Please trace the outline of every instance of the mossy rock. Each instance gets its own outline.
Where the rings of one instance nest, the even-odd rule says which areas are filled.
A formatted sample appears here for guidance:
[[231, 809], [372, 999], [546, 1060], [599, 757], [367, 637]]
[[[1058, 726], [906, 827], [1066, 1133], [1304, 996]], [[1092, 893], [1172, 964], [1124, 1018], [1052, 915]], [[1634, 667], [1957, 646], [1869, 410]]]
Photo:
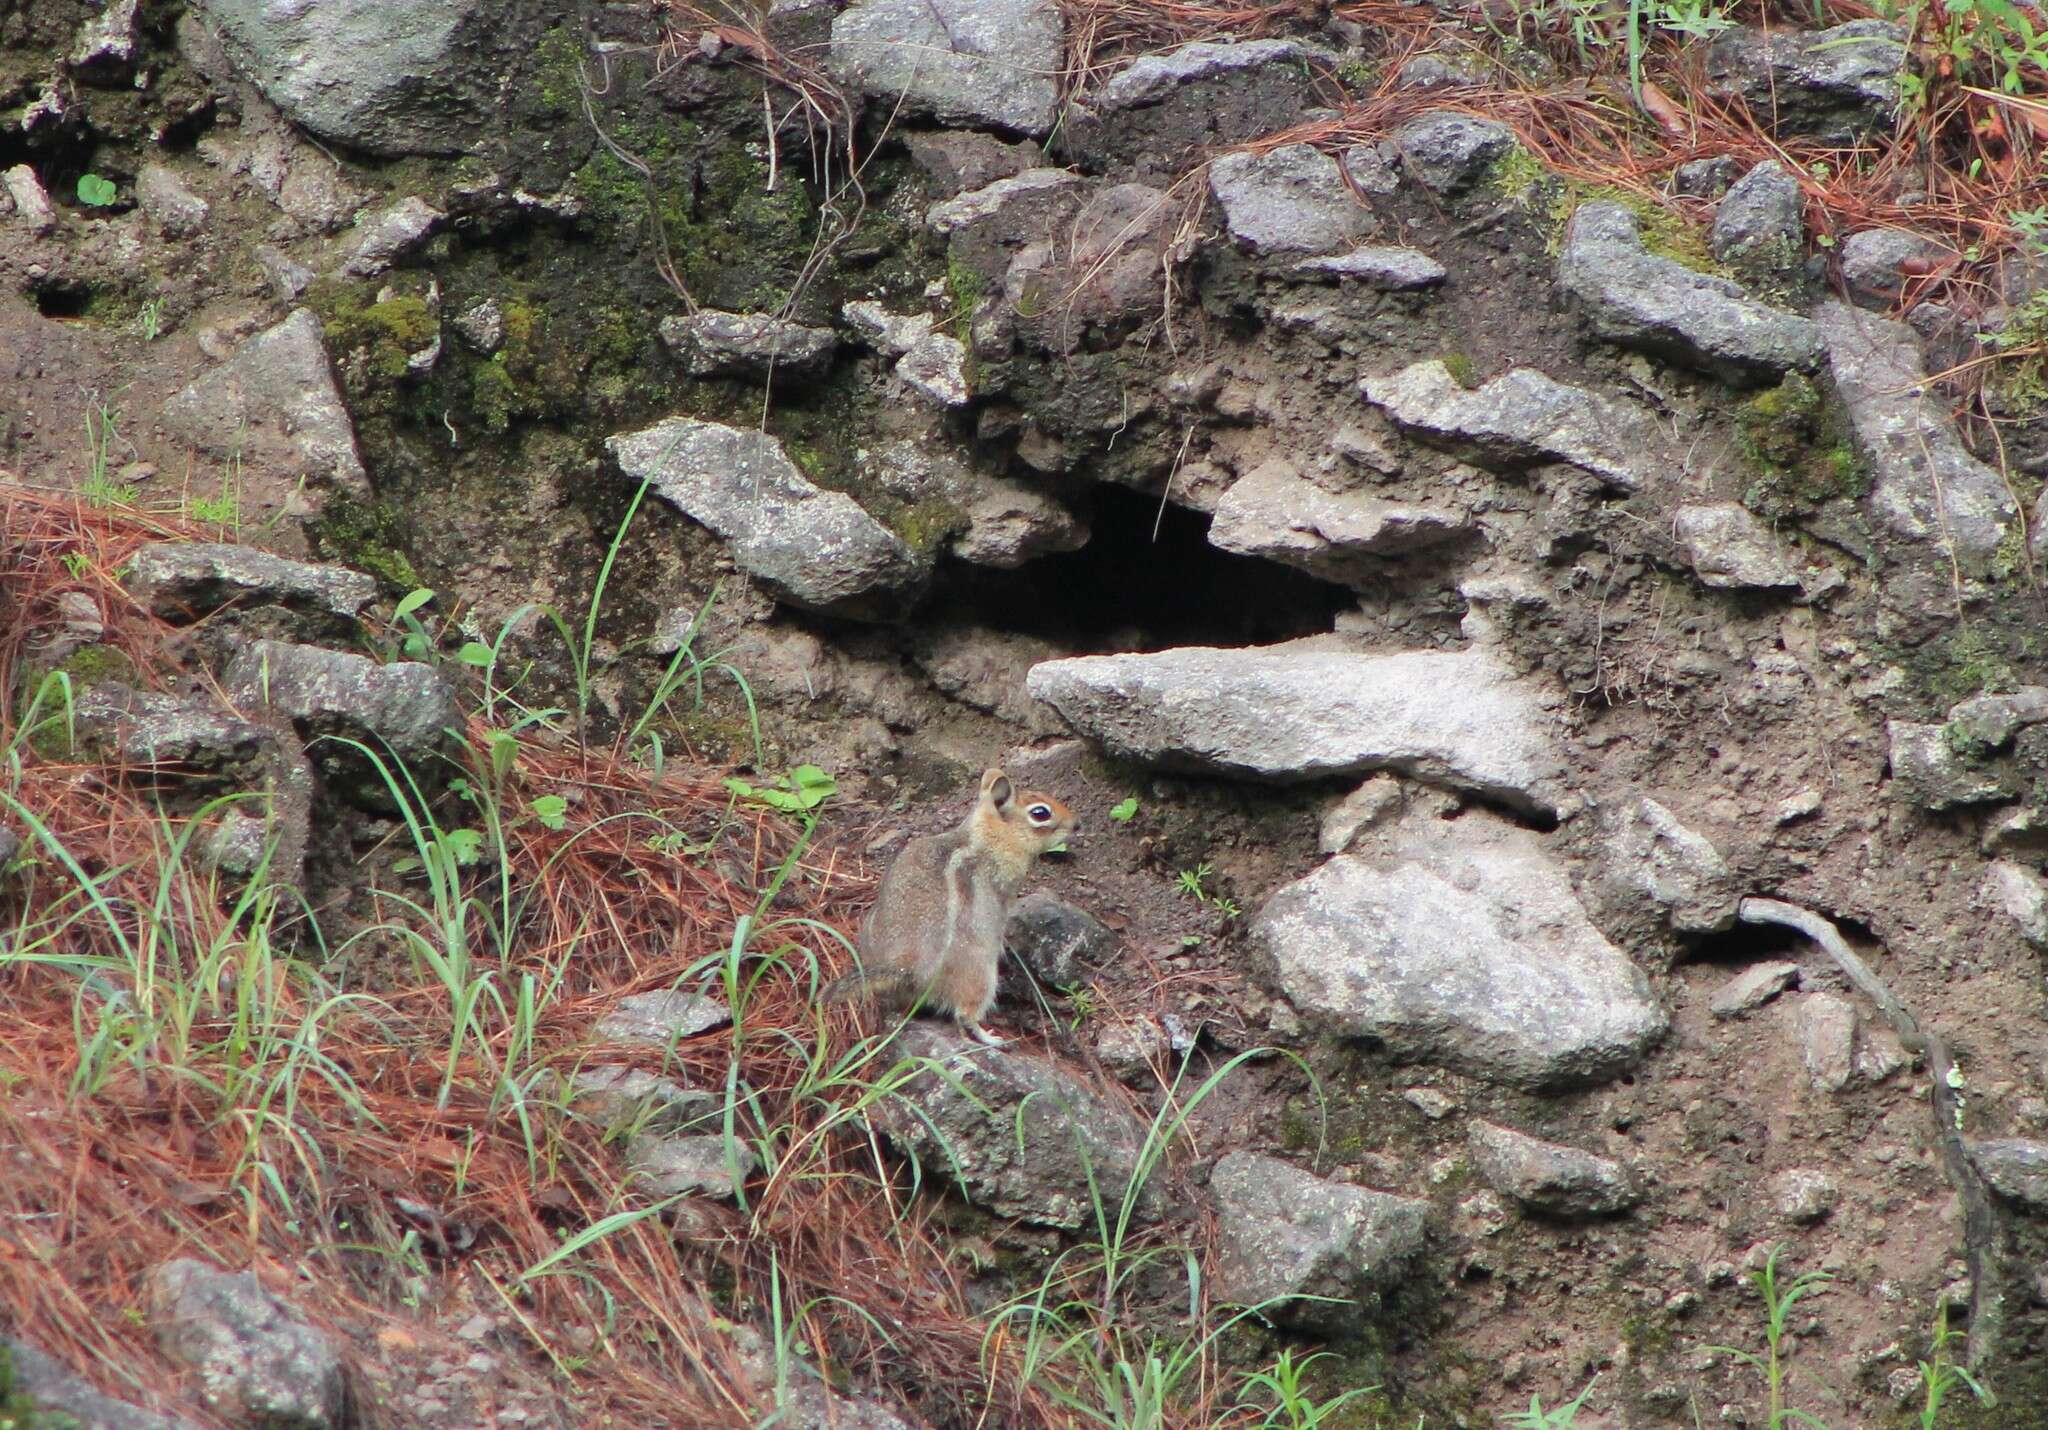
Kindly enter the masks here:
[[1738, 450], [1754, 476], [1741, 500], [1755, 512], [1775, 520], [1805, 517], [1829, 501], [1860, 498], [1869, 488], [1870, 472], [1852, 440], [1846, 412], [1811, 379], [1794, 371], [1777, 386], [1749, 398], [1735, 410]]

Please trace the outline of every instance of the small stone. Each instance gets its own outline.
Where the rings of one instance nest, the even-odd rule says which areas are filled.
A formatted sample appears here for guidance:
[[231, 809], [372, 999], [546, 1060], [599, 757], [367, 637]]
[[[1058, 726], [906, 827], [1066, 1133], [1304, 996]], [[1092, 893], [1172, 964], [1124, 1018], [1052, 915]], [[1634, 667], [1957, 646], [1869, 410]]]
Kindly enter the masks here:
[[26, 228], [35, 236], [45, 236], [54, 231], [57, 223], [57, 212], [34, 170], [26, 164], [19, 164], [0, 173], [0, 184], [12, 206], [13, 221]]
[[1409, 291], [1439, 285], [1448, 276], [1444, 265], [1418, 250], [1398, 247], [1363, 246], [1341, 254], [1307, 259], [1295, 264], [1295, 271], [1312, 276], [1353, 280], [1382, 291]]
[[624, 998], [595, 1026], [598, 1037], [617, 1042], [641, 1042], [664, 1046], [731, 1023], [731, 1012], [721, 999], [678, 989], [649, 991]]
[[1818, 790], [1806, 788], [1780, 802], [1775, 813], [1775, 823], [1781, 827], [1811, 818], [1819, 813], [1823, 807], [1823, 797]]
[[1812, 1086], [1821, 1092], [1838, 1093], [1847, 1087], [1855, 1075], [1855, 1047], [1858, 1018], [1853, 1006], [1841, 998], [1825, 993], [1812, 993], [1803, 998], [1794, 1017], [1802, 1061]]
[[1403, 801], [1401, 782], [1392, 775], [1380, 774], [1370, 778], [1349, 794], [1329, 807], [1319, 824], [1318, 849], [1325, 854], [1340, 854], [1351, 848], [1361, 834], [1399, 812]]
[[144, 166], [136, 181], [136, 193], [138, 204], [144, 214], [164, 236], [175, 239], [189, 237], [203, 230], [210, 216], [210, 208], [206, 201], [194, 194], [176, 172], [162, 165], [151, 164]]
[[1564, 1145], [1547, 1142], [1498, 1124], [1476, 1121], [1468, 1128], [1468, 1143], [1475, 1167], [1491, 1186], [1528, 1209], [1557, 1217], [1582, 1218], [1612, 1215], [1635, 1205], [1642, 1195], [1633, 1175], [1617, 1161]]
[[579, 1067], [567, 1081], [567, 1102], [572, 1111], [607, 1130], [629, 1128], [640, 1134], [682, 1129], [703, 1118], [714, 1115], [717, 1100], [709, 1093], [684, 1087], [678, 1082], [641, 1069], [622, 1065], [600, 1064]]
[[1788, 267], [1800, 257], [1804, 241], [1802, 193], [1795, 178], [1776, 160], [1761, 161], [1730, 188], [1719, 203], [1709, 242], [1716, 259], [1732, 263], [1751, 257], [1767, 261], [1772, 267]]
[[1403, 1094], [1403, 1099], [1431, 1121], [1441, 1121], [1457, 1111], [1459, 1104], [1456, 1099], [1437, 1089], [1424, 1086], [1408, 1088]]
[[897, 362], [894, 372], [907, 386], [933, 404], [942, 408], [959, 408], [971, 402], [973, 395], [968, 351], [960, 340], [945, 334], [932, 333], [914, 343]]
[[1741, 172], [1739, 160], [1729, 154], [1689, 161], [1677, 167], [1673, 174], [1672, 186], [1675, 193], [1681, 196], [1704, 199], [1717, 199], [1727, 192]]
[[2017, 808], [2000, 813], [1987, 824], [1979, 846], [1985, 854], [1997, 856], [2022, 856], [2038, 860], [2048, 856], [2048, 813], [2030, 808]]
[[838, 343], [830, 329], [807, 326], [765, 314], [732, 313], [702, 308], [693, 314], [664, 318], [659, 327], [661, 340], [682, 358], [685, 370], [694, 377], [740, 375], [764, 380], [775, 374], [794, 379], [816, 378], [829, 368]]
[[641, 1190], [654, 1197], [700, 1196], [727, 1201], [735, 1196], [740, 1182], [759, 1168], [759, 1158], [747, 1144], [737, 1140], [730, 1143], [734, 1161], [727, 1160], [727, 1139], [722, 1135], [696, 1135], [692, 1136], [636, 1136], [629, 1141], [627, 1160]]
[[289, 304], [297, 301], [317, 276], [313, 269], [295, 260], [273, 245], [258, 245], [252, 252], [270, 285], [272, 292], [280, 302]]
[[2034, 1212], [2048, 1212], [2048, 1142], [2019, 1139], [1977, 1139], [1966, 1144], [1971, 1159], [1992, 1190], [2000, 1196]]
[[1912, 276], [1908, 267], [1920, 265], [1923, 272], [1938, 259], [1951, 256], [1930, 237], [1904, 230], [1882, 228], [1862, 230], [1846, 237], [1840, 244], [1839, 255], [1842, 276], [1852, 299], [1862, 306], [1884, 308], [1900, 297]]
[[2011, 798], [2014, 792], [1997, 772], [1973, 766], [1958, 749], [1948, 725], [1894, 720], [1887, 723], [1890, 751], [1889, 761], [1893, 781], [1907, 798], [1924, 809], [1939, 810]]
[[1715, 1018], [1728, 1019], [1738, 1018], [1768, 1003], [1799, 982], [1800, 966], [1788, 961], [1772, 961], [1754, 965], [1724, 984], [1710, 999], [1709, 1008]]
[[1624, 807], [1612, 818], [1604, 845], [1601, 882], [1615, 896], [1644, 900], [1662, 912], [1676, 931], [1687, 933], [1720, 932], [1734, 925], [1738, 892], [1731, 870], [1710, 841], [1684, 825], [1670, 810], [1645, 796]]
[[1840, 1201], [1840, 1189], [1831, 1177], [1820, 1171], [1805, 1169], [1791, 1169], [1774, 1174], [1767, 1183], [1767, 1191], [1779, 1216], [1795, 1225], [1812, 1225], [1826, 1218]]
[[1078, 982], [1087, 968], [1104, 965], [1114, 954], [1118, 944], [1117, 935], [1093, 915], [1049, 893], [1039, 890], [1020, 899], [1011, 911], [1003, 939], [1010, 953], [1021, 961], [1042, 984], [1051, 988], [1065, 988]]
[[347, 1418], [347, 1391], [340, 1349], [329, 1335], [300, 1317], [291, 1306], [263, 1289], [252, 1271], [233, 1275], [197, 1259], [178, 1259], [158, 1267], [148, 1278], [149, 1320], [160, 1348], [171, 1361], [196, 1371], [201, 1396], [212, 1410], [230, 1420], [283, 1430], [340, 1430]]
[[999, 181], [1039, 167], [1043, 155], [1039, 145], [1029, 140], [1011, 144], [984, 133], [954, 130], [911, 132], [903, 136], [913, 163], [931, 179], [936, 189], [949, 196], [982, 189]]
[[1700, 580], [1707, 586], [1722, 589], [1769, 589], [1798, 587], [1798, 574], [1763, 524], [1745, 508], [1735, 503], [1681, 506], [1674, 515], [1673, 530]]
[[1325, 254], [1354, 247], [1377, 228], [1377, 220], [1354, 196], [1333, 157], [1307, 144], [1292, 144], [1258, 154], [1240, 152], [1224, 155], [1210, 167], [1210, 187], [1224, 215], [1227, 231], [1238, 244], [1254, 253]]
[[1990, 865], [1980, 886], [1979, 897], [1982, 903], [2005, 914], [2028, 944], [2038, 950], [2048, 951], [2048, 885], [2032, 870], [2011, 861], [1999, 860]]
[[343, 270], [354, 276], [374, 276], [384, 272], [424, 242], [445, 218], [444, 214], [415, 195], [410, 195], [388, 208], [365, 217], [359, 224], [360, 232]]
[[505, 324], [502, 307], [496, 299], [485, 298], [472, 303], [452, 319], [450, 325], [458, 336], [472, 351], [485, 356], [495, 354], [503, 345], [505, 337]]
[[1468, 188], [1517, 145], [1513, 131], [1503, 124], [1453, 110], [1422, 115], [1401, 128], [1393, 137], [1404, 173], [1435, 193], [1451, 196]]
[[1195, 1035], [1178, 1016], [1168, 1013], [1157, 1019], [1144, 1016], [1106, 1028], [1097, 1036], [1095, 1046], [1096, 1056], [1106, 1067], [1122, 1076], [1133, 1076], [1152, 1070], [1164, 1070], [1170, 1075], [1173, 1065], [1166, 1059], [1184, 1054], [1195, 1045]]

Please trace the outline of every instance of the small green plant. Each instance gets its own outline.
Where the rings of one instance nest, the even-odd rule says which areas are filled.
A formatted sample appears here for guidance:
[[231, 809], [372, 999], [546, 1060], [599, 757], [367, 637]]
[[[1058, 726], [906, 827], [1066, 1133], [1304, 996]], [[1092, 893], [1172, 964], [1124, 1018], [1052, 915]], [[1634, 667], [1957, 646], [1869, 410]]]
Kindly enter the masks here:
[[1783, 1347], [1792, 1310], [1803, 1298], [1822, 1293], [1833, 1278], [1831, 1272], [1803, 1272], [1781, 1285], [1778, 1264], [1783, 1248], [1775, 1245], [1769, 1252], [1763, 1267], [1750, 1273], [1750, 1279], [1759, 1292], [1765, 1309], [1765, 1353], [1762, 1357], [1730, 1346], [1709, 1346], [1709, 1350], [1733, 1356], [1764, 1376], [1768, 1401], [1766, 1430], [1782, 1430], [1793, 1422], [1817, 1430], [1826, 1430], [1825, 1424], [1807, 1412], [1785, 1406], [1785, 1367]]
[[837, 791], [836, 779], [818, 766], [806, 764], [798, 766], [787, 775], [778, 777], [771, 786], [757, 787], [736, 777], [727, 777], [722, 783], [737, 799], [808, 818], [823, 802]]
[[88, 469], [80, 494], [88, 504], [102, 508], [134, 506], [140, 490], [134, 483], [122, 483], [115, 474], [116, 447], [124, 440], [119, 436], [118, 427], [121, 416], [112, 399], [95, 390], [86, 398], [85, 421], [88, 449]]
[[216, 496], [189, 496], [186, 501], [187, 514], [195, 521], [239, 531], [241, 523], [240, 494], [240, 463], [236, 458], [222, 472], [220, 487]]
[[1181, 892], [1194, 898], [1199, 902], [1207, 902], [1209, 896], [1204, 883], [1213, 873], [1211, 866], [1205, 862], [1192, 869], [1180, 871], [1177, 876], [1177, 886]]
[[1572, 1430], [1576, 1425], [1576, 1417], [1599, 1377], [1595, 1375], [1572, 1401], [1550, 1410], [1544, 1408], [1539, 1397], [1532, 1394], [1528, 1410], [1509, 1413], [1508, 1424], [1516, 1430]]
[[145, 342], [154, 342], [162, 334], [164, 309], [166, 301], [164, 297], [159, 296], [143, 302], [136, 319], [137, 330]]
[[109, 207], [117, 201], [117, 185], [112, 181], [89, 171], [79, 177], [76, 187], [77, 196], [80, 202], [90, 207]]
[[1115, 805], [1108, 812], [1108, 818], [1119, 823], [1129, 823], [1138, 813], [1140, 805], [1136, 796], [1126, 798]]
[[536, 798], [530, 802], [529, 808], [534, 817], [543, 827], [552, 831], [560, 831], [566, 827], [568, 803], [565, 797], [557, 795], [544, 795]]
[[1244, 1374], [1238, 1405], [1256, 1410], [1263, 1408], [1263, 1417], [1253, 1423], [1257, 1430], [1318, 1430], [1350, 1401], [1372, 1394], [1378, 1387], [1355, 1387], [1325, 1401], [1317, 1401], [1305, 1385], [1306, 1373], [1315, 1362], [1328, 1358], [1329, 1352], [1318, 1352], [1297, 1358], [1292, 1348], [1283, 1349], [1269, 1368]]
[[1937, 1430], [1941, 1408], [1947, 1396], [1960, 1387], [1969, 1390], [1981, 1404], [1989, 1406], [1996, 1403], [1994, 1398], [1968, 1370], [1948, 1360], [1947, 1346], [1958, 1334], [1948, 1324], [1946, 1304], [1938, 1308], [1928, 1359], [1919, 1361], [1918, 1366], [1924, 1397], [1919, 1418], [1920, 1430]]

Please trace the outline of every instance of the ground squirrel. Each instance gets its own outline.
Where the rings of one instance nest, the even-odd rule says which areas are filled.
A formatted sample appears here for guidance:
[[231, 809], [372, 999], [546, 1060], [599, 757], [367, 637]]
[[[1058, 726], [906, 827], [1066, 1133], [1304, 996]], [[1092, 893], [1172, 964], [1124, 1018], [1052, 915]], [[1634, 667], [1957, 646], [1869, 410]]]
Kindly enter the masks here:
[[1056, 848], [1078, 831], [1078, 820], [1066, 804], [1045, 793], [1018, 789], [1002, 770], [991, 768], [982, 775], [977, 805], [959, 826], [943, 834], [912, 839], [889, 865], [859, 939], [861, 968], [832, 982], [822, 995], [828, 1003], [867, 993], [902, 1004], [922, 997], [926, 1007], [953, 1017], [970, 1037], [990, 1047], [1004, 1043], [979, 1025], [994, 997], [1009, 905], [1038, 856]]

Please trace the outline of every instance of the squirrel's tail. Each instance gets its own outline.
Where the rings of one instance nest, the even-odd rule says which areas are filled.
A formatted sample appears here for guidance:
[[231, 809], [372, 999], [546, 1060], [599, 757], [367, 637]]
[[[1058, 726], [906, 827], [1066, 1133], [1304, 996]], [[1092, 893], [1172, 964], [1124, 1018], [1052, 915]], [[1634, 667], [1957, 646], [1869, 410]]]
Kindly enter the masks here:
[[906, 1000], [916, 991], [914, 981], [902, 973], [885, 971], [867, 972], [856, 968], [826, 983], [818, 995], [818, 1003], [827, 1006], [861, 999]]

